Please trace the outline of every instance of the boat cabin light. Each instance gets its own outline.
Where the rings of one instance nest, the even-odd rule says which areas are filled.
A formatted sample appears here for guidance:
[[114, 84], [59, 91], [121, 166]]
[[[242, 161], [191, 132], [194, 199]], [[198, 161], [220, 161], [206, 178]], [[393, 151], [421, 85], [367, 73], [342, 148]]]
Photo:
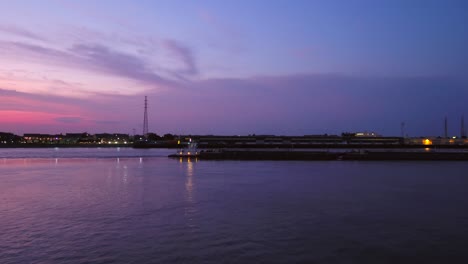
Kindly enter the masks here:
[[423, 145], [432, 145], [432, 141], [430, 139], [427, 139], [423, 140]]

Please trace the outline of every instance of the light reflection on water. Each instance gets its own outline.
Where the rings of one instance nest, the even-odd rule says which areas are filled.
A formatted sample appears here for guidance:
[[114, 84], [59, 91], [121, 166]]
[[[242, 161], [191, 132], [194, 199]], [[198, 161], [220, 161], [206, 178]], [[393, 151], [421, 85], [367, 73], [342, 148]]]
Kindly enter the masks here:
[[167, 157], [167, 155], [172, 154], [174, 151], [170, 149], [144, 149], [122, 148], [59, 148], [54, 148], [0, 148], [0, 158], [28, 158], [32, 159], [37, 158], [114, 158], [149, 157]]
[[196, 228], [196, 225], [194, 221], [193, 222], [194, 218], [198, 212], [197, 210], [197, 206], [196, 202], [194, 198], [194, 163], [190, 158], [188, 158], [185, 164], [187, 169], [186, 174], [186, 180], [185, 184], [186, 194], [186, 199], [185, 216], [187, 220], [187, 226], [192, 229]]
[[468, 164], [447, 162], [292, 162], [246, 161], [213, 161], [183, 160], [134, 156], [136, 157], [3, 159], [0, 165], [0, 263], [81, 263], [85, 262], [134, 263], [293, 263], [304, 262], [327, 263], [436, 263], [463, 262], [468, 259], [465, 249], [468, 238], [468, 201], [466, 197]]

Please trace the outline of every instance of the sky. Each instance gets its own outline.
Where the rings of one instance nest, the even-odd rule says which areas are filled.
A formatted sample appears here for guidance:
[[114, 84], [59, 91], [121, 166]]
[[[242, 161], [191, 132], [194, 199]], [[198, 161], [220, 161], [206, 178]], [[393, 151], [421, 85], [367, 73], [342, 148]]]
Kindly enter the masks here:
[[182, 0], [42, 0], [0, 0], [0, 131], [18, 134], [29, 133], [143, 133], [144, 96], [148, 97], [149, 131], [153, 133], [238, 135], [257, 134], [291, 135], [338, 134], [345, 132], [372, 131], [387, 136], [401, 136], [401, 122], [405, 123], [404, 133], [410, 136], [438, 136], [444, 134], [444, 118], [448, 117], [449, 135], [460, 136], [460, 120], [468, 109], [468, 1], [443, 0], [303, 0], [198, 1]]

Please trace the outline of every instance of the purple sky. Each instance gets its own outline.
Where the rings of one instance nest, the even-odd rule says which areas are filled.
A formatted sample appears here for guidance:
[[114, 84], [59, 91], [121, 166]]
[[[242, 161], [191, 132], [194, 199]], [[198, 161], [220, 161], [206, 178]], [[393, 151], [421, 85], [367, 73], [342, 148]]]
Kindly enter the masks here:
[[142, 132], [144, 95], [149, 99], [149, 131], [161, 134], [272, 134], [295, 135], [371, 131], [386, 135], [400, 135], [400, 123], [405, 121], [407, 134], [411, 136], [435, 136], [443, 134], [443, 118], [448, 117], [450, 135], [460, 135], [460, 117], [468, 112], [468, 1], [401, 0], [385, 1], [288, 1], [284, 0], [258, 1], [69, 1], [62, 0], [36, 1], [0, 1], [0, 131], [17, 133], [116, 132], [133, 134]]

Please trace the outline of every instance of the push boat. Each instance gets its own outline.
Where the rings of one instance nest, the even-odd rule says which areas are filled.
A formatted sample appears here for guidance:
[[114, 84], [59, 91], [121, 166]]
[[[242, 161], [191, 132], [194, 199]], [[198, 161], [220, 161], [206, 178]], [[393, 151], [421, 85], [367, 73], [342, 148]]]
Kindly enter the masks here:
[[190, 143], [186, 148], [178, 149], [176, 153], [174, 154], [169, 155], [169, 157], [174, 158], [186, 158], [197, 157], [201, 154], [200, 153], [197, 148], [197, 143]]

